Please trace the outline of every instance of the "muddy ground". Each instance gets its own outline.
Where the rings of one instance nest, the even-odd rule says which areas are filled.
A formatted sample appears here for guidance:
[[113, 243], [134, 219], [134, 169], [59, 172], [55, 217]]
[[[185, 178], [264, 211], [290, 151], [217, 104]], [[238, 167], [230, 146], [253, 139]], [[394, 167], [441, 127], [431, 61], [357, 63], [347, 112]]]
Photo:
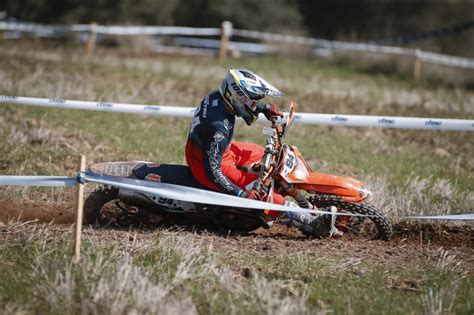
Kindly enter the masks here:
[[[459, 225], [438, 223], [394, 223], [394, 237], [389, 241], [368, 240], [354, 236], [346, 236], [335, 239], [310, 239], [304, 236], [297, 230], [277, 224], [270, 229], [259, 229], [251, 233], [230, 234], [199, 229], [174, 227], [159, 230], [163, 233], [181, 233], [206, 246], [211, 246], [217, 250], [224, 250], [228, 253], [229, 257], [238, 256], [243, 252], [260, 256], [272, 256], [293, 255], [301, 253], [306, 253], [323, 257], [340, 257], [347, 256], [356, 261], [368, 261], [382, 265], [387, 264], [396, 265], [423, 263], [427, 260], [438, 261], [443, 252], [448, 251], [460, 261], [464, 270], [474, 272], [474, 225]], [[12, 220], [28, 221], [33, 220], [43, 223], [52, 223], [59, 228], [69, 227], [74, 221], [73, 207], [38, 203], [17, 203], [0, 201], [0, 228]], [[126, 229], [122, 230], [100, 229], [93, 232], [103, 234], [101, 237], [113, 239], [125, 237], [130, 237], [130, 230]], [[133, 233], [134, 237], [143, 239], [155, 237], [156, 230], [134, 228]]]

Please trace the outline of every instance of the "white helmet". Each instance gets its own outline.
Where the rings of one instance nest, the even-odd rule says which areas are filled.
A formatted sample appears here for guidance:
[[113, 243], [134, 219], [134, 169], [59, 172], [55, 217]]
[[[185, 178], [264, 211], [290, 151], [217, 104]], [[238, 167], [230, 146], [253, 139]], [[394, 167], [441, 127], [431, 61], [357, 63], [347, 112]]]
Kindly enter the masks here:
[[227, 103], [232, 109], [236, 115], [242, 117], [247, 124], [250, 125], [255, 121], [258, 115], [257, 108], [257, 101], [265, 97], [266, 95], [274, 97], [279, 97], [283, 95], [279, 90], [262, 78], [251, 71], [246, 69], [234, 69], [230, 68], [219, 89], [222, 96]]

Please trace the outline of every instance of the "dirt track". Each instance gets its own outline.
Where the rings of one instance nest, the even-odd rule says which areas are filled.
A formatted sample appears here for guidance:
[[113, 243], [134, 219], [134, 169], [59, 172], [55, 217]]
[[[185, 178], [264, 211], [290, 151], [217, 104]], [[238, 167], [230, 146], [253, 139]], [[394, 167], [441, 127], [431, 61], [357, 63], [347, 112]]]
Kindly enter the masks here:
[[[361, 261], [366, 260], [380, 265], [391, 264], [402, 265], [408, 263], [413, 264], [426, 262], [426, 260], [437, 262], [445, 250], [462, 262], [463, 269], [474, 272], [474, 227], [466, 225], [462, 226], [431, 224], [395, 224], [393, 238], [389, 242], [368, 240], [360, 238], [346, 236], [339, 239], [312, 240], [305, 237], [298, 231], [278, 224], [268, 230], [262, 229], [246, 234], [226, 234], [202, 230], [175, 228], [169, 229], [174, 233], [178, 231], [205, 245], [210, 245], [219, 250], [225, 250], [229, 256], [237, 256], [244, 253], [265, 256], [294, 255], [300, 253], [306, 253], [320, 257], [339, 257], [348, 256], [352, 259]], [[11, 220], [27, 221], [36, 219], [40, 222], [60, 224], [72, 224], [75, 219], [71, 209], [65, 209], [65, 205], [53, 205], [34, 203], [26, 203], [18, 204], [10, 202], [0, 201], [0, 226]], [[105, 238], [127, 237], [129, 230], [109, 230], [105, 229], [100, 231]], [[154, 231], [135, 229], [138, 238], [154, 237]]]
[[30, 202], [20, 203], [16, 203], [9, 201], [0, 201], [0, 221], [5, 223], [11, 220], [17, 220], [24, 221], [37, 220], [40, 222], [47, 223], [52, 222], [58, 224], [70, 224], [74, 223], [74, 217], [73, 208], [67, 209], [66, 205], [59, 204], [37, 203]]

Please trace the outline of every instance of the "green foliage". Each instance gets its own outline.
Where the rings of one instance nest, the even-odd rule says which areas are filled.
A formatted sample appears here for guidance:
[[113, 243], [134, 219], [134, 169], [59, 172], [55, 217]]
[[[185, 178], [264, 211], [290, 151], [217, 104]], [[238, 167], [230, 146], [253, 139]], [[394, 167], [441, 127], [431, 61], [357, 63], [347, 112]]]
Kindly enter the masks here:
[[2, 9], [6, 10], [9, 16], [28, 21], [35, 21], [47, 23], [89, 23], [93, 21], [102, 24], [137, 24], [168, 25], [173, 24], [173, 13], [178, 4], [178, 0], [142, 0], [138, 1], [126, 0], [90, 0], [86, 1], [70, 0], [21, 0], [17, 1], [7, 1]]
[[[88, 0], [7, 0], [0, 4], [0, 11], [6, 11], [8, 16], [25, 21], [34, 21], [48, 23], [86, 23], [95, 22], [102, 24], [169, 25], [199, 27], [219, 27], [224, 19], [233, 22], [236, 28], [285, 33], [309, 34], [321, 38], [358, 41], [368, 41], [395, 38], [468, 21], [473, 21], [474, 3], [468, 0], [452, 1], [422, 0], [405, 1], [393, 0], [376, 1], [370, 0], [327, 0], [321, 1], [299, 0], [242, 0], [238, 1], [228, 0]], [[422, 41], [414, 44], [422, 49], [463, 56], [472, 56], [474, 45], [474, 29], [464, 32]]]
[[[424, 0], [413, 0], [409, 1], [391, 0], [378, 1], [368, 0], [354, 0], [350, 1], [344, 0], [319, 1], [299, 0], [300, 11], [304, 18], [304, 24], [313, 36], [331, 39], [342, 39], [356, 41], [368, 41], [394, 38], [432, 30], [462, 22], [474, 20], [474, 2], [468, 0], [452, 1]], [[425, 41], [418, 42], [414, 44], [423, 49], [440, 51], [445, 53], [458, 55], [473, 56], [472, 52], [474, 47], [474, 31], [472, 28], [460, 34], [454, 34]]]
[[177, 10], [177, 20], [178, 24], [194, 26], [219, 26], [224, 19], [233, 22], [235, 28], [252, 29], [266, 31], [284, 32], [285, 31], [301, 31], [301, 16], [296, 7], [296, 0], [255, 1], [251, 0], [243, 0], [239, 1], [227, 0], [189, 0], [182, 4]]
[[298, 11], [295, 0], [258, 1], [246, 0], [241, 1], [223, 0], [141, 0], [137, 1], [127, 0], [98, 0], [94, 1], [62, 0], [28, 0], [8, 1], [0, 6], [0, 10], [6, 10], [9, 16], [28, 21], [35, 21], [49, 23], [89, 23], [94, 21], [100, 24], [134, 24], [157, 25], [173, 25], [203, 27], [220, 27], [223, 20], [229, 20], [235, 23], [236, 27], [265, 30], [279, 31], [283, 30], [296, 31], [301, 30], [301, 17]]

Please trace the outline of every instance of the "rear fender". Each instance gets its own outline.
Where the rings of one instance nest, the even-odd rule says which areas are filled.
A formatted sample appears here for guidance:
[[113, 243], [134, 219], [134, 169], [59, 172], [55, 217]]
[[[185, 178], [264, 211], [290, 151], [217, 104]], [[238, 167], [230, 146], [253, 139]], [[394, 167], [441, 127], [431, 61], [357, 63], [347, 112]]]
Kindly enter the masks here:
[[364, 183], [353, 178], [334, 175], [316, 172], [310, 173], [310, 174], [305, 183], [296, 184], [297, 188], [313, 193], [340, 196], [343, 201], [352, 202], [357, 202], [355, 203], [366, 201], [372, 196], [372, 193]]
[[110, 162], [100, 163], [94, 164], [89, 167], [89, 171], [96, 174], [106, 175], [108, 176], [129, 177], [132, 173], [132, 171], [137, 165], [145, 163], [147, 164], [151, 162], [135, 161], [129, 162]]

